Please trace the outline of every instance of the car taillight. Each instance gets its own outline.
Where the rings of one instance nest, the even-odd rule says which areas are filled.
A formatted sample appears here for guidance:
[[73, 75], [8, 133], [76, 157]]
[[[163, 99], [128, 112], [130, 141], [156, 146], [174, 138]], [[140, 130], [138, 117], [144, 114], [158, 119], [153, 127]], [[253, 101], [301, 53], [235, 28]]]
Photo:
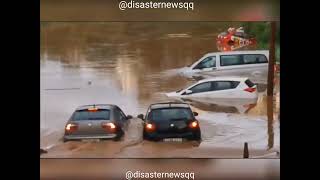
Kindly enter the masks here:
[[77, 131], [78, 127], [78, 124], [74, 123], [68, 123], [65, 128], [65, 132], [68, 134], [72, 133], [76, 131]]
[[156, 128], [155, 125], [155, 124], [150, 123], [146, 123], [145, 126], [145, 130], [148, 132], [154, 132]]
[[199, 126], [199, 125], [198, 121], [191, 121], [193, 122], [189, 123], [189, 127], [193, 129], [196, 128], [200, 127]]
[[95, 112], [99, 110], [98, 108], [94, 107], [92, 108], [91, 108], [86, 109], [90, 112]]
[[116, 126], [114, 123], [108, 122], [110, 123], [103, 123], [101, 124], [102, 128], [103, 128], [109, 131], [110, 132], [115, 132], [117, 127]]
[[256, 91], [256, 88], [251, 88], [253, 87], [250, 88], [250, 87], [243, 90], [251, 93]]

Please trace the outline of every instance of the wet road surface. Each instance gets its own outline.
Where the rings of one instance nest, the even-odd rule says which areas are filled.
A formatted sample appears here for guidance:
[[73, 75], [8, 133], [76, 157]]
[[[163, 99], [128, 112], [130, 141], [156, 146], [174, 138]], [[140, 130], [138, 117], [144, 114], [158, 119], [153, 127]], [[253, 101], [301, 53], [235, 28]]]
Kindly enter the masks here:
[[[173, 101], [164, 95], [164, 93], [181, 89], [197, 81], [197, 78], [187, 78], [178, 74], [180, 68], [190, 64], [206, 53], [217, 51], [215, 40], [216, 35], [225, 30], [230, 24], [213, 22], [197, 23], [112, 23], [42, 23], [41, 28], [41, 87], [40, 91], [41, 99], [41, 147], [49, 151], [40, 157], [58, 158], [69, 157], [89, 158], [94, 157], [190, 157], [225, 158], [242, 157], [244, 141], [249, 143], [250, 157], [264, 157], [277, 158], [274, 152], [279, 151], [279, 124], [277, 114], [279, 110], [278, 101], [274, 104], [275, 119], [272, 123], [273, 141], [273, 148], [269, 150], [268, 143], [270, 131], [268, 131], [266, 95], [266, 84], [259, 84], [259, 99], [255, 105], [239, 102], [214, 101], [204, 102], [189, 102], [194, 110], [198, 112], [203, 141], [201, 143], [191, 142], [172, 143], [162, 142], [151, 142], [142, 140], [142, 125], [140, 120], [136, 118], [132, 119], [128, 131], [122, 141], [118, 142], [111, 141], [89, 142], [69, 142], [65, 143], [61, 141], [65, 124], [77, 106], [87, 104], [98, 104], [102, 103], [115, 104], [122, 108], [124, 112], [135, 117], [139, 114], [145, 114], [149, 104], [157, 102]], [[279, 93], [279, 82], [278, 82], [275, 90], [278, 99]]]

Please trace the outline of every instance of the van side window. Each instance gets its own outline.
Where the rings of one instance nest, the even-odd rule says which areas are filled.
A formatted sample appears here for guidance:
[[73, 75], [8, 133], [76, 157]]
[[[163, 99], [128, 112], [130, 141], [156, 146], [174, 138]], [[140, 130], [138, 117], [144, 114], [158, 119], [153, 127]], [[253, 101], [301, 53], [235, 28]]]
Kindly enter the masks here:
[[251, 64], [262, 63], [266, 63], [268, 62], [266, 56], [261, 54], [245, 54], [247, 55], [243, 55], [243, 60], [245, 64]]
[[198, 69], [209, 68], [216, 67], [216, 58], [215, 56], [211, 56], [209, 57], [208, 57], [203, 60], [195, 67], [194, 68], [194, 69]]
[[190, 89], [192, 91], [192, 95], [194, 93], [198, 93], [210, 91], [211, 89], [211, 82], [205, 82], [200, 84], [199, 84], [195, 86]]
[[232, 89], [236, 88], [239, 84], [241, 82], [237, 81], [214, 81], [216, 82], [212, 82], [212, 91], [223, 90]]
[[244, 54], [242, 55], [222, 55], [220, 58], [221, 66], [242, 65], [249, 64], [269, 63], [265, 55], [261, 54]]
[[237, 65], [241, 65], [245, 63], [243, 61], [241, 55], [223, 55], [221, 56], [220, 57], [220, 65], [223, 66]]

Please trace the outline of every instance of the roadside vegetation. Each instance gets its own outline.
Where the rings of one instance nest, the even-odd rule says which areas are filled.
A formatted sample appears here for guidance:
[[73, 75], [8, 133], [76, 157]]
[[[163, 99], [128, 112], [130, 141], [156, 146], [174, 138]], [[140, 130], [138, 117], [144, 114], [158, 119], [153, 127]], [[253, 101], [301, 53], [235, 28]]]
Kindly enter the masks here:
[[[245, 22], [247, 23], [242, 23], [241, 26], [243, 26], [245, 30], [245, 32], [256, 37], [257, 41], [258, 49], [269, 49], [269, 43], [271, 32], [271, 27], [269, 22], [253, 22], [255, 23], [249, 22]], [[280, 23], [277, 23], [276, 26], [276, 62], [279, 63], [280, 63]]]

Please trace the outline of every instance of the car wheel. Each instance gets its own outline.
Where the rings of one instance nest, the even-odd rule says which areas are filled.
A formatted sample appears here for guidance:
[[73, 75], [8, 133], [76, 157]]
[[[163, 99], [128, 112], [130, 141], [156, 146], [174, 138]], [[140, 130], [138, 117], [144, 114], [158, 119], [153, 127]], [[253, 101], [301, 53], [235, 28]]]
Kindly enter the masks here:
[[196, 131], [198, 132], [194, 133], [192, 140], [201, 141], [201, 132], [200, 131]]
[[150, 140], [150, 138], [144, 134], [143, 135], [143, 140]]
[[148, 136], [144, 131], [143, 136], [143, 140], [152, 141], [160, 141], [161, 139], [154, 137], [150, 138], [152, 137]]
[[115, 141], [120, 141], [122, 138], [124, 134], [124, 131], [121, 129], [117, 134], [115, 138], [112, 139]]
[[145, 136], [143, 136], [143, 140], [152, 141], [157, 142], [161, 140], [163, 139], [156, 138], [152, 138]]

